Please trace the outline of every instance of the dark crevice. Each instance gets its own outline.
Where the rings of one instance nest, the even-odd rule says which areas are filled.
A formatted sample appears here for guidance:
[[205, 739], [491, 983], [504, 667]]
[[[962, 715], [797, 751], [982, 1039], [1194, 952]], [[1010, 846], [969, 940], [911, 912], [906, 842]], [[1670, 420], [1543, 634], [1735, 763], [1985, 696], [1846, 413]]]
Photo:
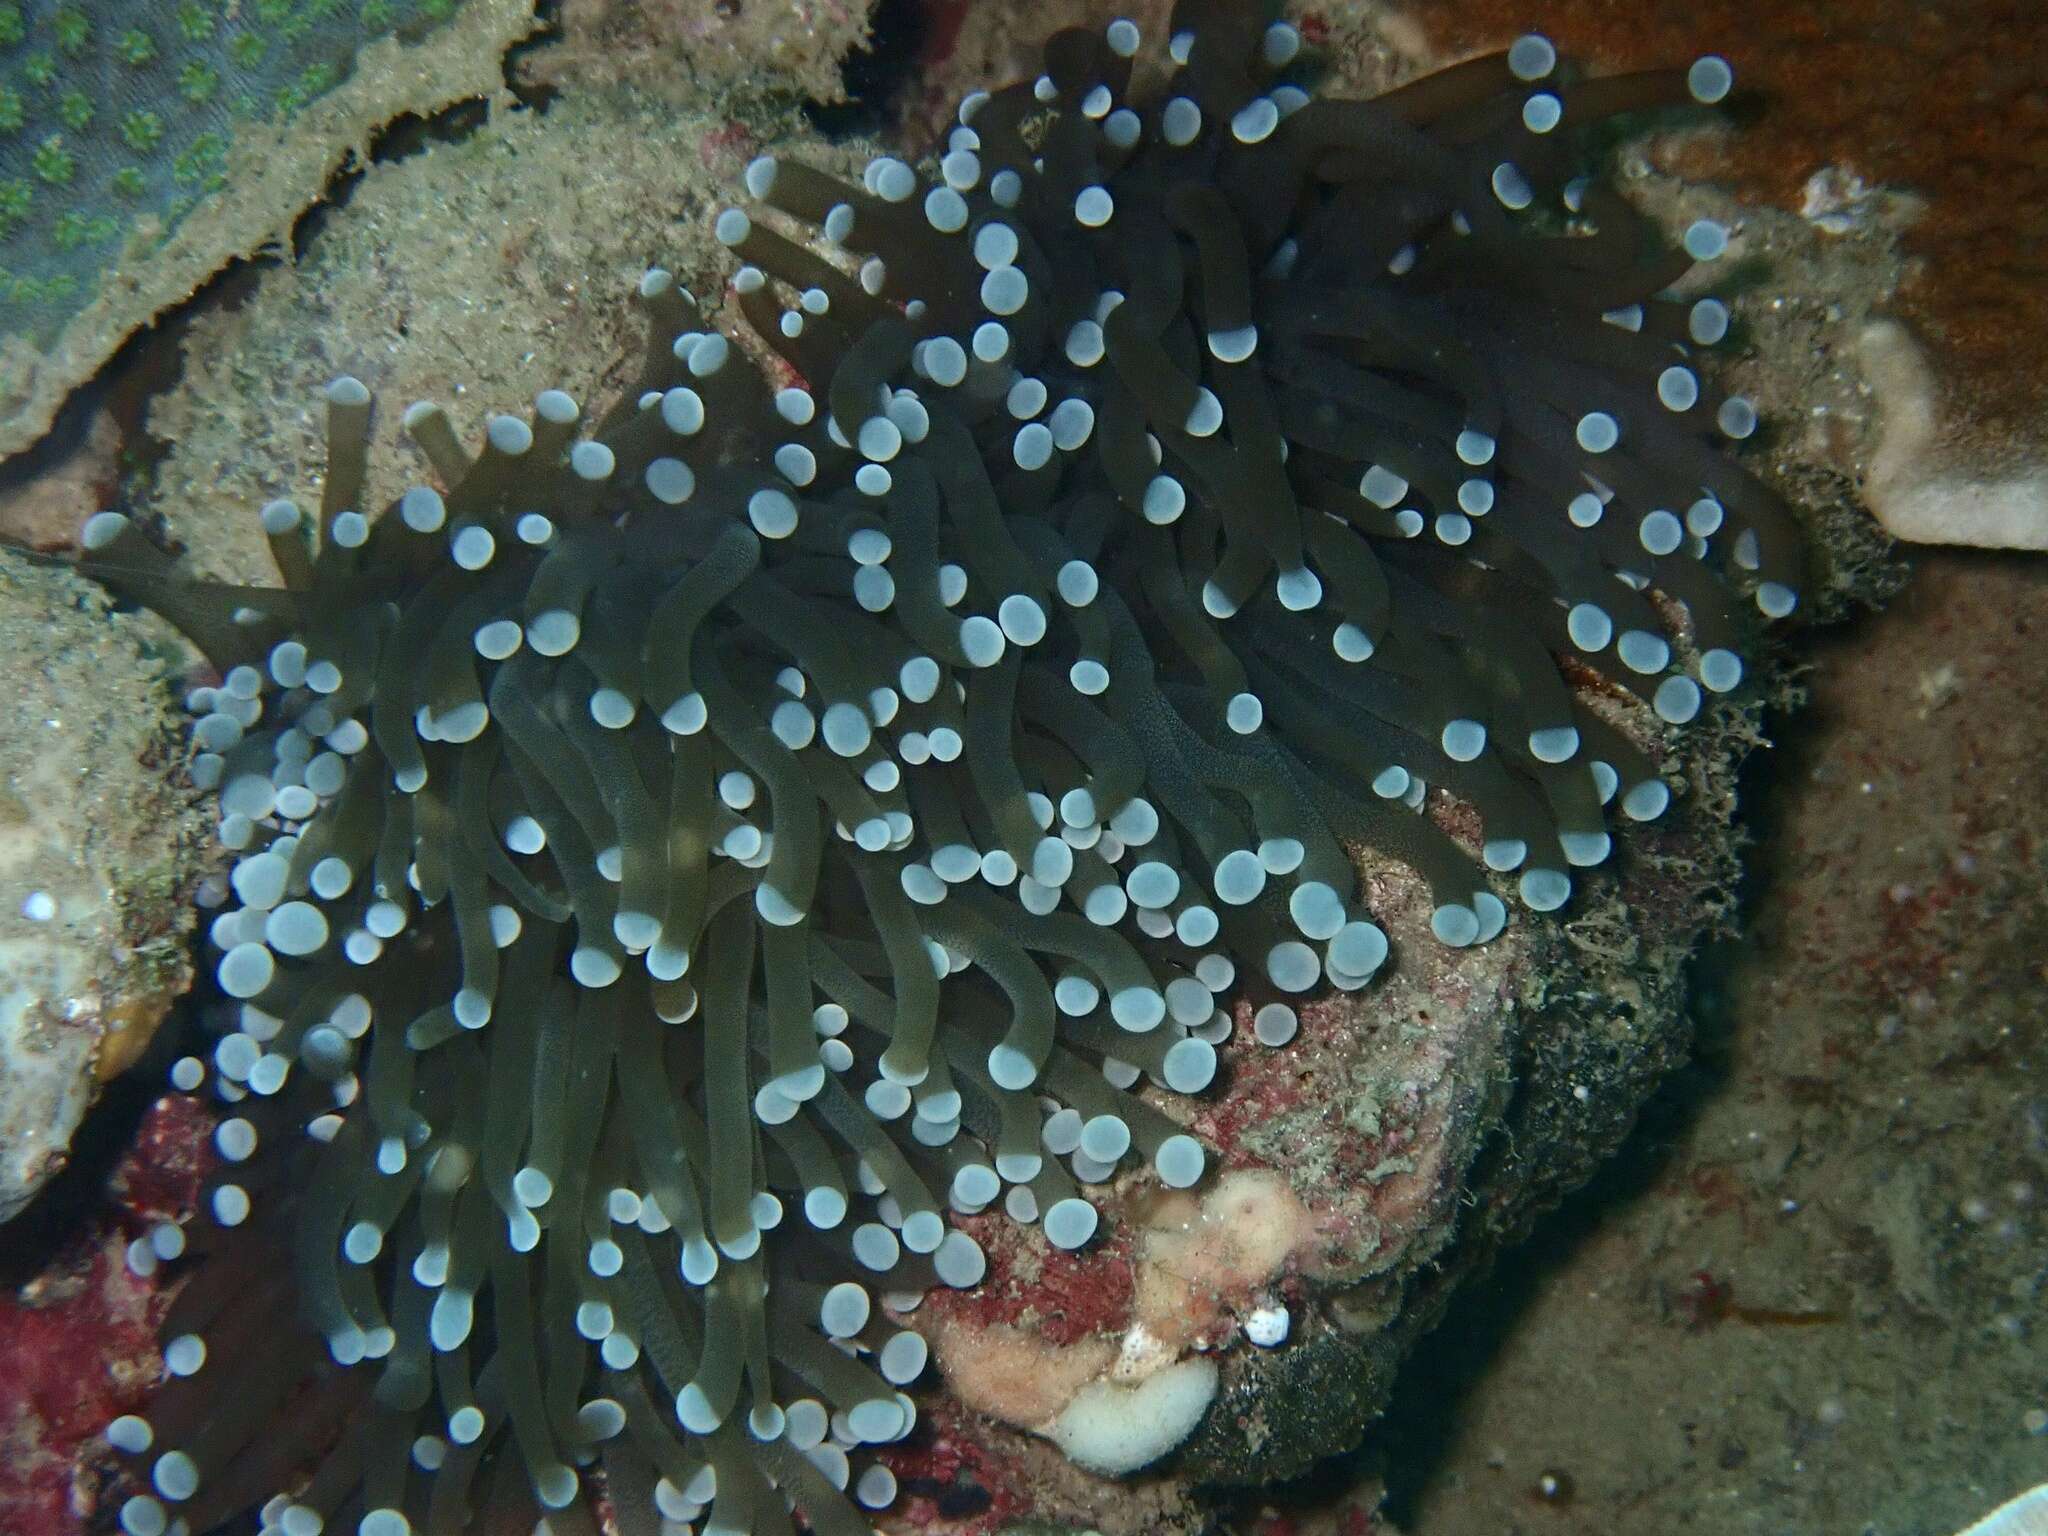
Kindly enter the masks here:
[[293, 222], [290, 239], [294, 261], [303, 260], [326, 221], [349, 204], [359, 184], [370, 167], [397, 164], [439, 146], [462, 142], [487, 125], [490, 115], [490, 100], [477, 97], [460, 100], [429, 114], [403, 112], [380, 127], [371, 138], [367, 160], [351, 155], [331, 176], [322, 193]]
[[[1656, 1192], [1706, 1109], [1734, 1080], [1741, 1037], [1764, 1022], [1739, 1016], [1732, 979], [1745, 962], [1751, 940], [1741, 935], [1707, 941], [1688, 963], [1685, 1000], [1693, 1027], [1692, 1052], [1647, 1098], [1629, 1135], [1583, 1185], [1565, 1197], [1527, 1239], [1501, 1253], [1475, 1282], [1455, 1295], [1443, 1317], [1403, 1362], [1383, 1418], [1369, 1434], [1367, 1448], [1387, 1482], [1386, 1516], [1403, 1529], [1419, 1528], [1426, 1504], [1464, 1431], [1471, 1400], [1528, 1314], [1595, 1234]], [[1801, 731], [1784, 733], [1791, 745], [1752, 753], [1740, 768], [1738, 799], [1749, 836], [1735, 897], [1740, 921], [1752, 921], [1793, 845], [1782, 833], [1799, 787], [1811, 774], [1810, 752], [1819, 735], [1810, 716]], [[1789, 646], [1780, 660], [1793, 673], [1822, 645], [1856, 633], [1853, 623]]]
[[[404, 112], [381, 127], [371, 140], [368, 165], [385, 165], [399, 163], [439, 146], [465, 141], [489, 122], [490, 104], [486, 98], [466, 98], [428, 114]], [[363, 166], [352, 167], [351, 184], [360, 177]], [[333, 201], [332, 190], [324, 201]]]
[[0, 1244], [0, 1294], [10, 1295], [47, 1268], [91, 1222], [108, 1212], [109, 1185], [118, 1164], [135, 1143], [147, 1110], [167, 1090], [166, 1079], [171, 1063], [191, 1045], [189, 1001], [175, 1005], [134, 1067], [105, 1085], [70, 1140], [66, 1165], [5, 1228], [6, 1241]]
[[830, 140], [856, 136], [884, 137], [895, 125], [894, 110], [898, 99], [920, 68], [930, 20], [922, 0], [879, 0], [872, 14], [869, 43], [847, 55], [842, 76], [846, 100], [834, 104], [808, 100], [802, 108], [806, 119], [815, 131]]
[[559, 0], [541, 0], [534, 8], [538, 26], [528, 38], [512, 46], [502, 64], [506, 88], [516, 97], [522, 108], [544, 114], [561, 93], [555, 85], [525, 78], [522, 67], [528, 56], [561, 40], [563, 36]]

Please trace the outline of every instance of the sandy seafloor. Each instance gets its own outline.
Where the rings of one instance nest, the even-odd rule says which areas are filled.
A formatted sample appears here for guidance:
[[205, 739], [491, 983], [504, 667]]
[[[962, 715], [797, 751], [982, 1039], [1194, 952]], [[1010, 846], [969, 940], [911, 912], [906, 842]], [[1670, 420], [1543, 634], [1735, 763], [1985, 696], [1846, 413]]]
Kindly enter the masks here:
[[1483, 1289], [1468, 1294], [1408, 1365], [1375, 1449], [1400, 1529], [1416, 1536], [1683, 1531], [1719, 1536], [1945, 1536], [2048, 1474], [2048, 921], [2048, 567], [2021, 557], [1926, 551], [1888, 611], [1803, 640], [1811, 700], [1751, 773], [1755, 846], [1743, 937], [1706, 953], [1696, 965], [1698, 1059], [1655, 1103], [1625, 1150]]
[[[1771, 724], [1775, 744], [1749, 767], [1743, 815], [1753, 842], [1742, 932], [1696, 962], [1697, 1060], [1657, 1098], [1621, 1155], [1452, 1312], [1405, 1369], [1390, 1413], [1358, 1452], [1237, 1522], [1244, 1536], [1309, 1536], [1385, 1528], [1416, 1536], [1597, 1536], [1689, 1531], [1709, 1536], [1948, 1536], [2020, 1489], [2048, 1480], [2048, 768], [2048, 566], [2027, 555], [1925, 550], [1905, 554], [1910, 580], [1887, 608], [1792, 640], [1809, 701]], [[2005, 350], [1961, 391], [1997, 396], [1983, 419], [2006, 423], [2039, 395], [2039, 376]], [[1945, 35], [1974, 24], [1988, 48], [2025, 47], [2040, 25], [2022, 9], [1954, 5]], [[1845, 38], [1902, 24], [1908, 0], [1815, 7]], [[1913, 277], [1922, 322], [1939, 331], [1939, 264]], [[1996, 226], [1973, 232], [1974, 281], [2000, 260]], [[1596, 36], [1603, 5], [1581, 0], [1550, 8]], [[1458, 0], [1432, 0], [1422, 19], [1458, 27]], [[1654, 40], [1710, 47], [1678, 18]], [[957, 3], [934, 5], [933, 28], [956, 21]], [[1361, 1528], [1358, 1512], [1385, 1490], [1380, 1514]]]

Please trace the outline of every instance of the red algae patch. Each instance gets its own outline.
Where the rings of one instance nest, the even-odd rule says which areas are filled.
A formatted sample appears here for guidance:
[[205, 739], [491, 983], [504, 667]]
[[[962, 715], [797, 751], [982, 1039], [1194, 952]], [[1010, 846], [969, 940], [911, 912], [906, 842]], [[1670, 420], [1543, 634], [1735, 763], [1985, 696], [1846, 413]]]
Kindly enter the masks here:
[[211, 1117], [187, 1098], [160, 1099], [147, 1113], [134, 1147], [115, 1170], [109, 1203], [68, 1246], [18, 1289], [0, 1297], [0, 1529], [12, 1536], [75, 1536], [86, 1529], [99, 1504], [105, 1461], [102, 1431], [113, 1418], [143, 1408], [161, 1374], [156, 1332], [169, 1299], [152, 1259], [151, 1237], [189, 1216], [208, 1162]]
[[1120, 1226], [1083, 1254], [1061, 1250], [1044, 1241], [1038, 1230], [997, 1215], [956, 1218], [956, 1224], [979, 1241], [988, 1260], [988, 1274], [973, 1290], [930, 1292], [916, 1316], [954, 1321], [975, 1329], [997, 1324], [1022, 1324], [1056, 1347], [1073, 1344], [1093, 1336], [1120, 1332], [1128, 1320], [1133, 1289], [1130, 1233]]
[[143, 1403], [156, 1359], [153, 1282], [131, 1273], [124, 1260], [125, 1240], [109, 1231], [51, 1266], [17, 1294], [0, 1301], [0, 1525], [17, 1536], [60, 1536], [82, 1529], [82, 1518], [91, 1505], [90, 1472], [76, 1466], [76, 1455], [114, 1417]]
[[927, 1433], [887, 1453], [887, 1460], [898, 1479], [901, 1523], [919, 1531], [939, 1529], [971, 1536], [998, 1531], [1032, 1508], [1015, 1468], [987, 1444], [987, 1433], [950, 1405], [939, 1405], [926, 1420]]

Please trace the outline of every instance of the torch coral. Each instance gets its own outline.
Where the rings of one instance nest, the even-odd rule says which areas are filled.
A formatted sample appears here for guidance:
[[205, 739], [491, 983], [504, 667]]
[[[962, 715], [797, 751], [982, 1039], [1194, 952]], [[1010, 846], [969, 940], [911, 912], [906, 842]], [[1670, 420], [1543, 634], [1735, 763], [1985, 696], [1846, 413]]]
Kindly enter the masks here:
[[[882, 157], [854, 188], [787, 159], [748, 168], [753, 208], [719, 215], [745, 335], [717, 330], [666, 271], [639, 284], [654, 336], [632, 397], [595, 425], [554, 389], [467, 448], [440, 408], [416, 404], [404, 423], [439, 473], [372, 519], [359, 506], [372, 397], [353, 377], [327, 390], [328, 462], [316, 515], [280, 499], [261, 513], [286, 587], [222, 592], [182, 583], [168, 558], [116, 513], [87, 526], [90, 566], [180, 621], [224, 671], [193, 697], [198, 774], [238, 860], [211, 933], [235, 1023], [176, 1079], [231, 1101], [206, 1219], [138, 1255], [197, 1264], [167, 1323], [168, 1386], [152, 1410], [108, 1430], [153, 1485], [122, 1508], [130, 1536], [261, 1510], [268, 1531], [456, 1532], [476, 1505], [585, 1530], [601, 1487], [622, 1529], [861, 1532], [895, 1487], [870, 1450], [911, 1432], [924, 1345], [883, 1319], [933, 1285], [975, 1285], [983, 1255], [945, 1213], [1002, 1207], [1072, 1249], [1099, 1225], [1086, 1191], [1136, 1162], [1171, 1187], [1200, 1181], [1206, 1153], [1166, 1110], [1209, 1086], [1239, 977], [1268, 998], [1363, 987], [1388, 957], [1349, 850], [1390, 851], [1428, 879], [1443, 944], [1483, 943], [1508, 920], [1493, 877], [1545, 912], [1612, 849], [1603, 804], [1649, 819], [1669, 798], [1650, 758], [1564, 679], [1598, 672], [1650, 722], [1682, 724], [1739, 681], [1752, 625], [1793, 608], [1799, 552], [1780, 505], [1718, 447], [1755, 424], [1697, 368], [1727, 311], [1659, 296], [1721, 237], [1703, 224], [1668, 254], [1619, 197], [1577, 177], [1577, 129], [1617, 112], [1724, 95], [1726, 67], [1579, 82], [1538, 37], [1371, 101], [1316, 100], [1297, 84], [1299, 35], [1249, 6], [1184, 4], [1163, 89], [1133, 90], [1137, 28], [1054, 36], [1041, 78], [968, 99], [932, 176]], [[1431, 818], [1431, 786], [1473, 807], [1485, 828], [1476, 860]], [[1294, 1020], [1282, 1001], [1260, 1010], [1259, 1037], [1282, 1045]]]

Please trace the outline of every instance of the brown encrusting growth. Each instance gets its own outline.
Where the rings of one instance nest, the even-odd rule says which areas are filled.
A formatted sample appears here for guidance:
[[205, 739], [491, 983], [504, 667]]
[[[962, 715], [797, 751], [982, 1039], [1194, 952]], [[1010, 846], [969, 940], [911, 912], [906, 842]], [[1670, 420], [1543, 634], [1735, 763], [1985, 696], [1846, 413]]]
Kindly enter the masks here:
[[[2048, 94], [2041, 86], [2040, 61], [2048, 55], [2048, 10], [2022, 0], [1948, 0], [1938, 5], [1904, 5], [1895, 0], [1834, 0], [1812, 7], [1760, 7], [1737, 0], [1560, 0], [1542, 7], [1541, 23], [1562, 49], [1598, 69], [1645, 68], [1703, 48], [1720, 53], [1734, 66], [1739, 90], [1763, 110], [1769, 131], [1729, 135], [1687, 146], [1682, 173], [1730, 180], [1743, 196], [1801, 209], [1809, 179], [1830, 165], [1927, 199], [1927, 213], [1906, 233], [1907, 248], [1921, 263], [1900, 296], [1900, 311], [1928, 340], [1966, 411], [1985, 428], [2035, 431], [2048, 397], [2036, 341], [2048, 328], [2048, 172]], [[1531, 23], [1527, 0], [1413, 0], [1410, 10], [1442, 51], [1456, 55], [1502, 47]]]

